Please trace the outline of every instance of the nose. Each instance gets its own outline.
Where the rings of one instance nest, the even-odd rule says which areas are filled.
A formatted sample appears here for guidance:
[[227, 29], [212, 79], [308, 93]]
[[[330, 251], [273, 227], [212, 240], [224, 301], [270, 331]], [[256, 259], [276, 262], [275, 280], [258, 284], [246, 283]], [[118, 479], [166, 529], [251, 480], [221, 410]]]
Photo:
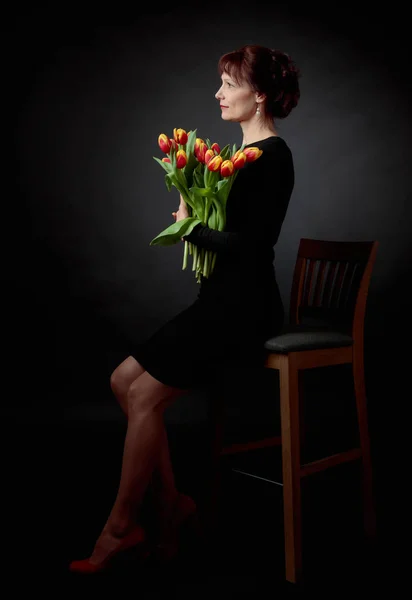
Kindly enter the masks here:
[[222, 92], [222, 88], [219, 88], [219, 89], [215, 95], [215, 98], [218, 99], [218, 100], [223, 98]]

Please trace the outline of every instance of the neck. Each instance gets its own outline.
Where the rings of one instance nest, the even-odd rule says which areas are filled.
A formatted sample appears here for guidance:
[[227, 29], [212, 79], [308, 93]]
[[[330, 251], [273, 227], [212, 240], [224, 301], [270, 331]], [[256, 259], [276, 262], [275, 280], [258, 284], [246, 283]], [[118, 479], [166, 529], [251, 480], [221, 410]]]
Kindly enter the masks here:
[[277, 131], [272, 123], [262, 123], [261, 119], [253, 118], [252, 120], [246, 121], [240, 123], [243, 133], [243, 137], [242, 144], [246, 145], [266, 138], [272, 136], [278, 136]]

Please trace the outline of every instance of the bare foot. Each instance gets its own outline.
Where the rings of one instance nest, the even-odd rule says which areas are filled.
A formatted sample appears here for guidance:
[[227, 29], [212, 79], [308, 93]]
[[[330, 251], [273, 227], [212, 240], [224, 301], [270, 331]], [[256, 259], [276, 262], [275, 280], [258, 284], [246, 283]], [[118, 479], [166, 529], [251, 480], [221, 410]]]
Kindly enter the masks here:
[[142, 527], [138, 526], [134, 526], [133, 529], [126, 534], [116, 535], [108, 528], [104, 528], [96, 543], [93, 551], [89, 559], [90, 564], [100, 565], [109, 557], [117, 552], [120, 548], [125, 549], [130, 546], [137, 545], [145, 540], [145, 533]]

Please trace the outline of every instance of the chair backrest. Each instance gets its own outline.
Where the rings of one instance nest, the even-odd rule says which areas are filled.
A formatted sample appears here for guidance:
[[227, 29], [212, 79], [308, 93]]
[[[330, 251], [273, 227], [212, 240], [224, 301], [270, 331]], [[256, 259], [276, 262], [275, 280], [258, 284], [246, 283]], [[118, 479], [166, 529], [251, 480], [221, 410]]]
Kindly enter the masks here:
[[339, 328], [361, 342], [363, 338], [363, 329], [367, 298], [372, 270], [375, 261], [378, 241], [330, 241], [315, 239], [301, 238], [293, 276], [290, 304], [290, 323], [295, 324], [320, 324]]

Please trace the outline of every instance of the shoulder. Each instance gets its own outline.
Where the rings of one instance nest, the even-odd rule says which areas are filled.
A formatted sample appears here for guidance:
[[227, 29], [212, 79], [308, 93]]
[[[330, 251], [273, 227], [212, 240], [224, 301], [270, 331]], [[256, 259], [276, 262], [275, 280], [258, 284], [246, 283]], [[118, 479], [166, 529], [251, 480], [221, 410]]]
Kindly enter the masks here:
[[291, 150], [285, 140], [278, 136], [274, 136], [253, 144], [263, 151], [261, 156], [254, 162], [249, 165], [254, 165], [259, 169], [270, 169], [277, 165], [283, 165], [288, 164], [293, 165], [293, 159]]
[[292, 154], [290, 149], [283, 137], [277, 136], [273, 136], [260, 141], [254, 144], [262, 150], [263, 150], [263, 154], [270, 155], [290, 155]]

